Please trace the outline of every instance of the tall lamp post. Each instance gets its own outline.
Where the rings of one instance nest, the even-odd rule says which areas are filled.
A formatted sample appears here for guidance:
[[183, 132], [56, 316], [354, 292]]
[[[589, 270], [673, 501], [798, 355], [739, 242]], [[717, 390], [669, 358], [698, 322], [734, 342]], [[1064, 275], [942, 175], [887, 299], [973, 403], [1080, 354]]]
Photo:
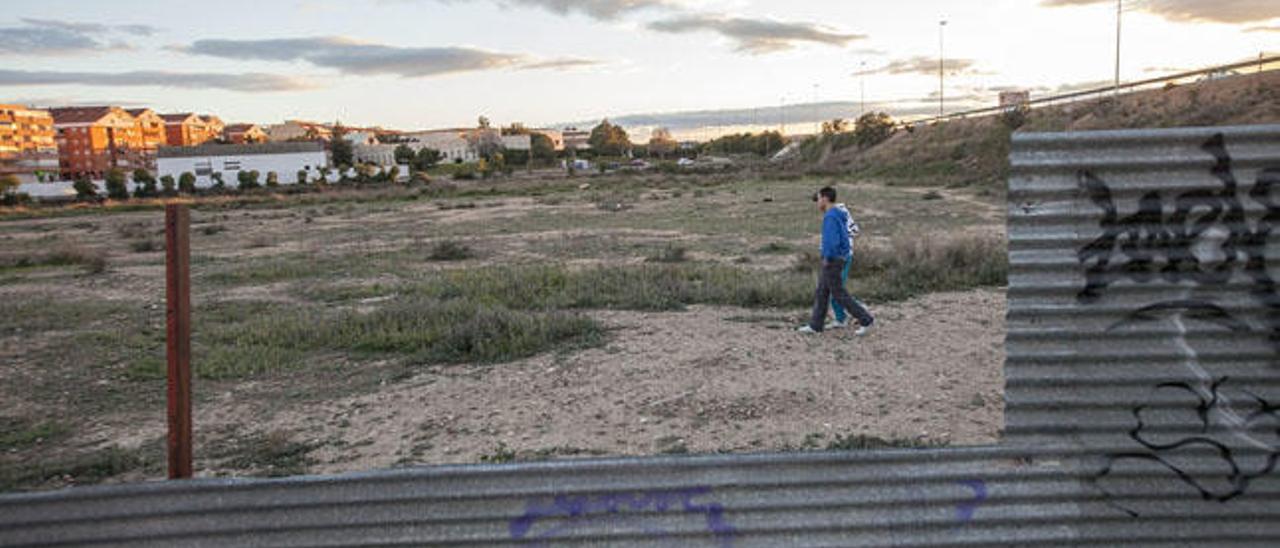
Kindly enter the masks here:
[[1115, 57], [1114, 90], [1113, 96], [1118, 97], [1120, 85], [1120, 71], [1121, 49], [1121, 27], [1123, 8], [1123, 0], [1117, 0], [1116, 23], [1116, 48]]
[[813, 86], [813, 102], [812, 109], [815, 126], [814, 134], [817, 135], [820, 131], [821, 120], [819, 119], [818, 96], [819, 84], [815, 83]]
[[866, 61], [862, 61], [860, 64], [859, 78], [860, 90], [860, 118], [865, 116], [865, 85], [866, 65]]
[[945, 61], [944, 48], [944, 29], [948, 22], [944, 19], [939, 21], [939, 114], [939, 118], [943, 117], [945, 108], [944, 68]]
[[780, 98], [780, 107], [779, 111], [780, 119], [780, 133], [785, 136], [786, 134], [786, 96]]

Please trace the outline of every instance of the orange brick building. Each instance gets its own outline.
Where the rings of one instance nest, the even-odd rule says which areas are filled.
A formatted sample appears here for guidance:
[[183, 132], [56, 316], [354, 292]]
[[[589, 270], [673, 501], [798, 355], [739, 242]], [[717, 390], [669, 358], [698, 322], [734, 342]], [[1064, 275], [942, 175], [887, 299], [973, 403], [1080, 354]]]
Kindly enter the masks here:
[[204, 118], [193, 113], [162, 114], [161, 116], [165, 123], [167, 146], [195, 146], [220, 137], [220, 127], [217, 133], [213, 131], [210, 125]]
[[135, 118], [142, 139], [148, 165], [147, 169], [154, 171], [156, 154], [159, 147], [167, 145], [167, 139], [164, 120], [159, 114], [148, 108], [126, 110], [129, 114]]
[[65, 178], [85, 176], [100, 178], [113, 167], [127, 172], [139, 168], [148, 168], [149, 163], [147, 156], [147, 145], [138, 121], [124, 109], [108, 106], [51, 109], [56, 131], [60, 169]]
[[269, 140], [267, 133], [258, 126], [254, 124], [233, 124], [225, 127], [223, 135], [225, 141], [231, 144], [265, 143]]
[[42, 178], [51, 179], [57, 174], [58, 168], [57, 144], [55, 138], [54, 120], [48, 111], [32, 109], [18, 105], [0, 104], [0, 176], [9, 175], [16, 175], [24, 182], [34, 182]]

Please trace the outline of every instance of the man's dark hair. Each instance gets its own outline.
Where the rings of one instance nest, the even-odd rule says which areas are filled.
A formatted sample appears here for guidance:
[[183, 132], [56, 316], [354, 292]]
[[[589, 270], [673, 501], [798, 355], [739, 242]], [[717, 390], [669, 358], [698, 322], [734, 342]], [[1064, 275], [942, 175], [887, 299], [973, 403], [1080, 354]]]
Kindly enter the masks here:
[[814, 197], [814, 201], [817, 201], [820, 196], [825, 197], [831, 202], [835, 202], [837, 195], [836, 190], [829, 186], [821, 189]]

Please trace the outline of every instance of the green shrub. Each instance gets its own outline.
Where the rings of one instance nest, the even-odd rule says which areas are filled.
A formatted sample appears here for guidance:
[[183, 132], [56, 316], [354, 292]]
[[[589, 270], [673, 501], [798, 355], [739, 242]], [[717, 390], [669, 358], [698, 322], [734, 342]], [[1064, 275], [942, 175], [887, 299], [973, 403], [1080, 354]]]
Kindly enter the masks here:
[[473, 250], [465, 244], [454, 240], [446, 240], [437, 243], [432, 247], [428, 255], [428, 259], [434, 261], [460, 261], [469, 259], [475, 256]]
[[668, 245], [659, 250], [657, 253], [646, 258], [647, 262], [672, 263], [679, 263], [687, 261], [687, 248], [678, 246]]
[[178, 185], [179, 192], [186, 194], [193, 194], [196, 190], [196, 178], [194, 174], [190, 172], [184, 172], [179, 176]]
[[74, 182], [73, 187], [77, 194], [77, 200], [85, 201], [86, 200], [93, 200], [97, 198], [97, 188], [86, 176], [78, 179]]
[[121, 201], [128, 200], [129, 196], [125, 175], [120, 169], [112, 169], [106, 174], [105, 185], [109, 199]]

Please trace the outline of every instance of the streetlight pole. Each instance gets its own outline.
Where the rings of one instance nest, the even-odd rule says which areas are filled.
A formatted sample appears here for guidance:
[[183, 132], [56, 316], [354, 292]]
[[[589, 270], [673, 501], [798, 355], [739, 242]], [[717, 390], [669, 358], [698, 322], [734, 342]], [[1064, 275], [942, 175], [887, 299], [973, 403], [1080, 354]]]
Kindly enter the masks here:
[[939, 21], [939, 112], [938, 117], [943, 118], [945, 107], [944, 67], [945, 63], [944, 46], [944, 29], [948, 22], [944, 19]]
[[786, 100], [785, 96], [780, 98], [780, 133], [785, 136], [786, 133]]
[[859, 80], [860, 88], [860, 118], [865, 116], [865, 83], [866, 61], [862, 61], [860, 64]]
[[1114, 96], [1118, 98], [1120, 81], [1121, 40], [1121, 27], [1123, 8], [1123, 0], [1117, 0], [1116, 25], [1116, 51], [1114, 83]]
[[819, 84], [815, 83], [813, 86], [813, 98], [812, 109], [815, 127], [814, 135], [817, 135], [820, 131], [820, 124], [818, 104], [818, 94]]

